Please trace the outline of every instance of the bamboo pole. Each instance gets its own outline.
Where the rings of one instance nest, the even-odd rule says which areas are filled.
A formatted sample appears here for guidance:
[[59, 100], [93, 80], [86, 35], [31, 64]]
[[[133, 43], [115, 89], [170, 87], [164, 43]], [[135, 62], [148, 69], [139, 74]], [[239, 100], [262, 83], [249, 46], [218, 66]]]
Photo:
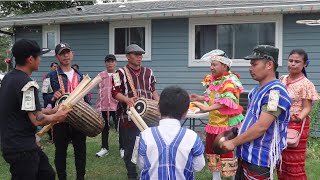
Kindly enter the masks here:
[[45, 134], [46, 133], [52, 128], [54, 124], [52, 123], [50, 124], [49, 124], [45, 126], [37, 133], [36, 132], [37, 141], [39, 142], [41, 139]]
[[[74, 90], [62, 104], [59, 108], [58, 110], [59, 112], [62, 108], [64, 106], [68, 108], [72, 108], [74, 106], [88, 94], [90, 90], [91, 90], [98, 84], [102, 81], [102, 79], [99, 75], [97, 76], [92, 80], [91, 79], [88, 75], [85, 75], [83, 79], [79, 84]], [[39, 139], [40, 140], [45, 134], [47, 132], [52, 128], [54, 124], [53, 125], [52, 123], [45, 126], [36, 134], [38, 140]]]
[[[72, 108], [72, 104], [71, 103], [73, 100], [74, 99], [81, 93], [82, 93], [84, 88], [91, 82], [91, 78], [87, 75], [86, 74], [83, 78], [83, 79], [78, 85], [71, 93], [68, 97], [62, 104], [63, 105], [64, 105], [69, 108]], [[62, 106], [60, 106], [59, 110], [61, 110]]]
[[133, 115], [141, 125], [144, 129], [147, 129], [148, 127], [146, 123], [145, 122], [137, 112], [134, 107], [130, 107], [130, 110]]
[[141, 132], [145, 130], [139, 122], [134, 116], [131, 111], [127, 111], [127, 113], [130, 118], [135, 124]]
[[91, 90], [102, 81], [102, 77], [101, 79], [100, 75], [97, 75], [94, 79], [89, 82], [84, 88], [82, 88], [80, 92], [76, 94], [76, 96], [68, 102], [68, 105], [72, 107], [75, 105], [89, 93], [90, 91]]

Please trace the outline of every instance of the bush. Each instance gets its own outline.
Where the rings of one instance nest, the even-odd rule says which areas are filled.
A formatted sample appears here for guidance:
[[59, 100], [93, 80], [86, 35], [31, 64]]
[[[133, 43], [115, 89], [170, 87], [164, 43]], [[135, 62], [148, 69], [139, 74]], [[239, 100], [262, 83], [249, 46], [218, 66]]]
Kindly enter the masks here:
[[319, 127], [319, 115], [320, 105], [320, 101], [315, 101], [317, 102], [313, 103], [312, 112], [311, 110], [310, 116], [311, 130], [316, 130], [314, 129]]
[[320, 137], [320, 122], [319, 115], [320, 105], [320, 101], [317, 101], [313, 103], [312, 112], [311, 110], [310, 117], [310, 135], [308, 136], [318, 138]]

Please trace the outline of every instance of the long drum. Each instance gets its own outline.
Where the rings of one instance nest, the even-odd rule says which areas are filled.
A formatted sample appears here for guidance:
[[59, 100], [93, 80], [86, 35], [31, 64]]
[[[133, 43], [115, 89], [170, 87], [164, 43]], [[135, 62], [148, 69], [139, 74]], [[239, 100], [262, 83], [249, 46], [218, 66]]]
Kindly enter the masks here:
[[159, 125], [160, 115], [160, 113], [158, 107], [158, 101], [153, 100], [144, 98], [139, 98], [135, 103], [134, 107], [143, 120], [145, 121], [149, 128], [150, 127]]
[[[101, 133], [105, 125], [105, 123], [100, 114], [95, 111], [90, 105], [82, 100], [80, 102], [76, 104], [68, 114], [66, 121], [67, 122], [76, 129], [80, 131], [85, 134], [85, 135], [90, 137], [94, 137]], [[69, 95], [65, 93], [60, 99], [56, 101], [56, 106], [62, 103]]]

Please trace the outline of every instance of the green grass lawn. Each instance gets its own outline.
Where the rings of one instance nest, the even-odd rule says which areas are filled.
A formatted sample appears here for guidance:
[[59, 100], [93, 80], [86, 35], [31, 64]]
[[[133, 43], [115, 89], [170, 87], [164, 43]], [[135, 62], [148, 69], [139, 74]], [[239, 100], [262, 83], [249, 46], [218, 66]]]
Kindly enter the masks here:
[[[87, 138], [87, 160], [86, 175], [86, 179], [91, 180], [126, 180], [126, 173], [125, 166], [123, 161], [120, 157], [117, 140], [117, 136], [114, 130], [111, 130], [110, 138], [109, 143], [110, 149], [110, 153], [108, 156], [101, 158], [97, 158], [95, 155], [96, 152], [100, 150], [100, 136], [93, 138]], [[307, 175], [310, 180], [316, 180], [320, 179], [320, 139], [310, 139], [307, 157]], [[75, 168], [74, 163], [73, 148], [70, 143], [68, 151], [67, 167], [68, 179], [75, 180]], [[10, 178], [9, 166], [0, 156], [0, 180], [9, 180]], [[44, 151], [49, 158], [51, 164], [54, 168], [54, 145], [48, 144], [46, 142], [46, 138], [42, 143], [45, 147]], [[203, 180], [208, 180], [212, 179], [211, 174], [206, 168], [200, 172], [196, 173], [196, 179]]]

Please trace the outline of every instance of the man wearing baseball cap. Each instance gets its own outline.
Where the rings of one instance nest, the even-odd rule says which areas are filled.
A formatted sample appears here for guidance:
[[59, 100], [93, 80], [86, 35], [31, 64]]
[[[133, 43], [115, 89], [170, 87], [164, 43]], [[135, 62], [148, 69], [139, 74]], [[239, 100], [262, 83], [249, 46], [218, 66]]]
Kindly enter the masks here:
[[[53, 128], [54, 133], [55, 149], [56, 147], [55, 156], [55, 164], [59, 180], [63, 180], [67, 179], [66, 166], [66, 162], [67, 150], [69, 142], [71, 141], [73, 145], [74, 149], [75, 164], [76, 168], [77, 180], [83, 180], [85, 175], [86, 157], [86, 135], [74, 128], [70, 124], [66, 123], [61, 123], [55, 124]], [[52, 91], [50, 92], [44, 92], [44, 98], [50, 102], [54, 105], [55, 103], [63, 94], [70, 93], [75, 89], [83, 78], [82, 73], [77, 70], [72, 68], [71, 65], [73, 58], [73, 53], [69, 44], [61, 42], [55, 48], [56, 57], [60, 65], [57, 70], [48, 74], [48, 78], [50, 79], [50, 84]], [[87, 95], [84, 99], [88, 103], [89, 103]]]
[[[117, 62], [116, 57], [112, 54], [110, 54], [105, 57], [104, 61], [105, 65], [105, 70], [99, 73], [100, 77], [102, 78], [102, 82], [98, 85], [98, 93], [96, 103], [96, 108], [97, 112], [101, 112], [102, 116], [105, 121], [105, 126], [102, 132], [102, 141], [101, 150], [95, 154], [97, 157], [101, 157], [105, 156], [109, 154], [109, 146], [108, 142], [109, 136], [109, 130], [110, 118], [112, 117], [113, 121], [115, 125], [115, 129], [119, 132], [120, 132], [118, 126], [118, 120], [116, 112], [117, 108], [118, 101], [113, 98], [111, 94], [112, 84], [112, 76], [116, 71]], [[120, 156], [123, 157], [124, 155], [124, 150], [122, 144], [122, 137], [120, 133], [119, 134], [119, 142]]]
[[221, 147], [232, 152], [236, 147], [236, 152], [239, 162], [236, 179], [268, 179], [273, 177], [273, 171], [277, 164], [280, 162], [282, 150], [286, 148], [286, 132], [290, 116], [289, 110], [291, 106], [292, 102], [285, 87], [276, 77], [276, 70], [278, 66], [278, 48], [268, 45], [258, 45], [254, 49], [252, 54], [243, 58], [250, 61], [251, 66], [249, 72], [253, 79], [259, 82], [259, 85], [254, 88], [248, 95], [249, 99], [247, 113], [238, 133], [239, 135], [235, 138], [231, 140], [223, 142]]
[[204, 55], [203, 55], [201, 59], [211, 63], [211, 74], [207, 75], [202, 83], [207, 89], [205, 95], [201, 96], [194, 94], [190, 95], [192, 101], [199, 101], [201, 102], [206, 101], [209, 105], [209, 107], [204, 107], [194, 103], [199, 108], [201, 112], [209, 112], [209, 118], [208, 123], [205, 128], [206, 134], [206, 153], [209, 170], [213, 173], [213, 180], [217, 180], [221, 179], [221, 175], [225, 177], [230, 177], [235, 176], [237, 165], [237, 160], [235, 157], [234, 152], [228, 152], [220, 155], [212, 150], [213, 143], [218, 134], [231, 129], [234, 127], [238, 127], [243, 119], [244, 118], [242, 114], [243, 109], [239, 102], [240, 93], [243, 91], [243, 87], [240, 81], [240, 76], [237, 74], [230, 71], [232, 60], [227, 57], [224, 51], [216, 49]]
[[[119, 69], [113, 75], [113, 81], [112, 96], [119, 101], [117, 114], [119, 115], [120, 127], [123, 131], [123, 143], [125, 152], [124, 153], [124, 159], [126, 166], [128, 179], [132, 180], [137, 178], [136, 166], [131, 161], [132, 154], [134, 147], [136, 136], [139, 136], [140, 132], [136, 125], [132, 121], [128, 119], [127, 108], [134, 106], [135, 100], [139, 97], [143, 97], [149, 99], [159, 100], [159, 96], [156, 91], [155, 87], [156, 81], [152, 70], [148, 68], [141, 66], [142, 60], [142, 55], [146, 52], [136, 44], [130, 44], [125, 50], [126, 56], [128, 60], [128, 64], [124, 67]], [[132, 80], [131, 83], [128, 78]]]
[[11, 179], [24, 179], [33, 180], [42, 179], [55, 180], [55, 174], [53, 169], [49, 163], [47, 156], [44, 153], [36, 144], [36, 140], [35, 135], [37, 126], [43, 126], [57, 121], [61, 122], [65, 120], [67, 113], [71, 110], [64, 110], [57, 112], [57, 108], [51, 109], [42, 109], [40, 103], [38, 95], [38, 84], [30, 78], [32, 72], [38, 70], [41, 55], [50, 51], [49, 49], [41, 49], [35, 41], [26, 39], [21, 39], [14, 44], [12, 48], [12, 53], [15, 58], [16, 65], [14, 69], [5, 76], [2, 82], [0, 90], [0, 118], [1, 146], [2, 154], [6, 162], [10, 164]]

